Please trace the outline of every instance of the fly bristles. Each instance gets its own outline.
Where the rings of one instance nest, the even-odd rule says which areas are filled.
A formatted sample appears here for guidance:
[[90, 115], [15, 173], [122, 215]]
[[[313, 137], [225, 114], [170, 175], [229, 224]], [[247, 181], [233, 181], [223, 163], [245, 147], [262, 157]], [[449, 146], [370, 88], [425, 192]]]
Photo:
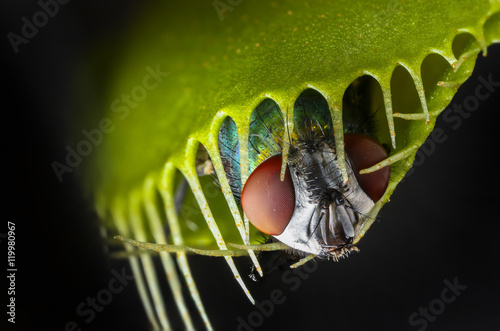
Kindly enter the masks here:
[[356, 246], [352, 245], [346, 245], [348, 246], [343, 246], [340, 248], [334, 248], [330, 250], [325, 250], [324, 254], [325, 254], [328, 259], [332, 258], [331, 259], [336, 262], [339, 262], [340, 259], [347, 258], [351, 252], [359, 252], [359, 250]]

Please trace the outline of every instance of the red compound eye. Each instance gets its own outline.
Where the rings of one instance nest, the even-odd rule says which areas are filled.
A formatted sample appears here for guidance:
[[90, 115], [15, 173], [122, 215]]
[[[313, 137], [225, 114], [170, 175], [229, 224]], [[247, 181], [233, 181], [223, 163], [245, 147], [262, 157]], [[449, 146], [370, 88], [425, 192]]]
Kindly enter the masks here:
[[284, 181], [280, 181], [280, 175], [282, 158], [279, 154], [268, 159], [259, 165], [252, 173], [248, 179], [242, 191], [241, 198], [242, 207], [249, 220], [256, 228], [265, 233], [271, 235], [278, 235], [282, 233], [289, 222], [293, 213], [295, 205], [295, 193], [292, 179], [288, 169], [286, 171]]
[[345, 148], [346, 152], [350, 159], [353, 167], [354, 172], [359, 183], [364, 192], [371, 197], [374, 202], [378, 201], [384, 194], [389, 182], [390, 172], [390, 167], [387, 166], [377, 171], [367, 174], [359, 174], [360, 170], [370, 167], [381, 161], [387, 157], [387, 152], [377, 141], [370, 137], [363, 134], [355, 133], [346, 133], [344, 136]]

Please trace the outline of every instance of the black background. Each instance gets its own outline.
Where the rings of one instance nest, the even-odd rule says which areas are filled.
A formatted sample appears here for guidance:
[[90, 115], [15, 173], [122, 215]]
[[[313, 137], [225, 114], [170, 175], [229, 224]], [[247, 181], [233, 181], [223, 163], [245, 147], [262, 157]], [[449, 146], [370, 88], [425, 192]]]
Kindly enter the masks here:
[[[445, 304], [445, 310], [428, 326], [427, 330], [498, 330], [500, 302], [498, 233], [500, 228], [497, 208], [499, 203], [498, 138], [500, 87], [456, 129], [440, 118], [435, 126], [446, 131], [447, 140], [437, 145], [435, 150], [398, 188], [360, 244], [361, 252], [339, 263], [323, 262], [303, 280], [295, 291], [276, 274], [250, 289], [258, 301], [267, 300], [273, 288], [282, 291], [286, 298], [285, 303], [275, 306], [272, 315], [265, 318], [257, 330], [323, 328], [339, 330], [418, 330], [407, 321], [410, 315], [439, 297], [445, 287], [443, 280], [455, 280], [467, 287], [453, 303]], [[82, 109], [72, 97], [72, 83], [78, 79], [77, 66], [94, 40], [104, 35], [117, 38], [136, 8], [126, 2], [71, 2], [60, 9], [27, 45], [21, 45], [19, 54], [14, 54], [6, 37], [9, 31], [19, 33], [23, 16], [29, 17], [40, 8], [34, 3], [3, 2], [2, 7], [2, 77], [4, 81], [2, 92], [2, 158], [7, 186], [2, 200], [4, 220], [0, 232], [5, 234], [7, 221], [16, 222], [16, 324], [14, 330], [63, 330], [67, 322], [75, 321], [85, 330], [146, 330], [149, 326], [132, 281], [88, 325], [75, 311], [78, 305], [108, 286], [112, 269], [131, 271], [127, 264], [107, 258], [94, 212], [82, 194], [78, 177], [70, 174], [60, 184], [50, 166], [53, 161], [63, 159], [70, 131], [68, 125]], [[193, 256], [190, 260], [205, 305], [216, 329], [235, 330], [238, 316], [246, 320], [254, 310], [232, 277], [223, 260]], [[451, 104], [462, 104], [465, 97], [473, 95], [480, 75], [486, 79], [491, 73], [494, 81], [500, 82], [500, 44], [489, 48], [487, 58], [479, 58], [475, 73], [461, 88]], [[6, 240], [1, 238], [2, 256], [2, 274], [6, 268]], [[2, 308], [5, 304], [7, 282], [2, 276]], [[248, 262], [240, 259], [239, 264], [243, 275]], [[2, 312], [2, 325], [8, 317]]]

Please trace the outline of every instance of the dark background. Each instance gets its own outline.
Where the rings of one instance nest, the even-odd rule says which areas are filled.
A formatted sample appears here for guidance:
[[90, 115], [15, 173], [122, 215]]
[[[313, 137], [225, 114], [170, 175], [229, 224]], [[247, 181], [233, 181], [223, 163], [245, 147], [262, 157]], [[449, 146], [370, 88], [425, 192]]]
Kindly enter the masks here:
[[[455, 301], [445, 305], [445, 310], [428, 326], [427, 330], [498, 330], [500, 302], [498, 233], [500, 229], [497, 209], [499, 202], [498, 139], [500, 88], [481, 104], [456, 130], [440, 118], [435, 126], [444, 129], [448, 138], [401, 184], [359, 246], [362, 251], [339, 263], [323, 262], [301, 282], [296, 291], [291, 290], [292, 284], [283, 282], [281, 273], [276, 273], [260, 284], [250, 286], [257, 301], [268, 300], [272, 289], [279, 289], [286, 297], [285, 303], [278, 305], [257, 330], [323, 328], [339, 330], [418, 330], [408, 323], [409, 316], [440, 296], [446, 280], [468, 286]], [[10, 30], [19, 34], [22, 16], [30, 16], [39, 9], [37, 3], [18, 3], [3, 1], [1, 10], [3, 38], [1, 45], [4, 58], [2, 62], [2, 157], [7, 188], [2, 200], [4, 219], [0, 231], [5, 234], [7, 221], [16, 222], [16, 324], [14, 330], [63, 330], [67, 321], [75, 321], [85, 330], [146, 330], [148, 324], [133, 282], [120, 293], [87, 325], [75, 310], [78, 305], [108, 286], [112, 269], [131, 272], [127, 263], [111, 260], [107, 257], [95, 214], [84, 196], [77, 175], [66, 175], [64, 182], [59, 183], [50, 166], [53, 161], [63, 159], [70, 132], [69, 124], [83, 108], [73, 99], [74, 83], [78, 78], [78, 66], [96, 39], [118, 38], [137, 8], [125, 2], [111, 1], [105, 3], [73, 1], [61, 6], [58, 13], [15, 55], [5, 36]], [[223, 260], [193, 256], [191, 265], [207, 310], [216, 329], [235, 330], [238, 316], [246, 320], [254, 310], [232, 277]], [[473, 95], [480, 75], [500, 82], [500, 44], [489, 48], [487, 58], [479, 57], [475, 73], [461, 88], [451, 104], [461, 104], [466, 96]], [[2, 276], [2, 304], [4, 308], [7, 284]], [[6, 261], [6, 239], [1, 239], [2, 260]], [[243, 258], [239, 263], [243, 275], [248, 262]], [[2, 325], [8, 318], [2, 313]], [[7, 269], [2, 261], [2, 273]]]

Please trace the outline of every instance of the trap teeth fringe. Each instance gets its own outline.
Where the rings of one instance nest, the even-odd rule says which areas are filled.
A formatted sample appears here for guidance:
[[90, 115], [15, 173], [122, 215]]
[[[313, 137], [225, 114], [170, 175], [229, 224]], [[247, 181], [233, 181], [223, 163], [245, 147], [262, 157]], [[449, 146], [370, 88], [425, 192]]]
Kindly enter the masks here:
[[[166, 162], [160, 176], [147, 176], [142, 187], [127, 195], [115, 197], [111, 202], [104, 199], [98, 202], [101, 213], [106, 208], [119, 234], [118, 239], [133, 238], [129, 243], [145, 247], [150, 233], [156, 243], [167, 243], [159, 208], [164, 208], [172, 242], [172, 247], [177, 247], [175, 258], [166, 251], [159, 252], [164, 274], [157, 276], [150, 254], [137, 255], [131, 245], [125, 245], [125, 255], [129, 260], [146, 314], [154, 329], [171, 329], [159, 284], [158, 277], [166, 277], [186, 329], [194, 329], [193, 323], [183, 296], [181, 283], [176, 268], [180, 269], [192, 299], [207, 330], [212, 328], [188, 265], [184, 244], [174, 200], [175, 173], [179, 169], [185, 177], [219, 248], [214, 254], [224, 256], [234, 276], [250, 301], [254, 301], [235, 266], [231, 256], [226, 256], [227, 246], [212, 215], [207, 199], [201, 190], [198, 175], [216, 173], [224, 195], [244, 245], [228, 244], [238, 249], [238, 254], [249, 255], [258, 273], [262, 276], [262, 270], [253, 250], [265, 250], [271, 246], [250, 244], [248, 219], [241, 214], [224, 171], [218, 148], [218, 133], [223, 119], [232, 115], [231, 110], [220, 110], [212, 120], [209, 134], [191, 137], [182, 156], [178, 159], [172, 158]], [[387, 70], [380, 72], [367, 70], [360, 73], [372, 77], [379, 83], [384, 106], [389, 139], [394, 153], [379, 163], [360, 172], [369, 173], [404, 160], [408, 169], [421, 142], [397, 140], [395, 118], [410, 121], [421, 121], [428, 125], [445, 109], [446, 105], [435, 106], [426, 98], [425, 83], [421, 70], [422, 61], [410, 64], [399, 61], [396, 65], [406, 70], [411, 77], [422, 111], [414, 113], [394, 112], [393, 94], [390, 75], [384, 75]], [[486, 55], [486, 39], [482, 31], [462, 29], [455, 33], [468, 33], [476, 39], [477, 44], [455, 56], [450, 45], [441, 50], [431, 49], [426, 52], [439, 55], [448, 62], [453, 73], [436, 83], [438, 89], [450, 90], [447, 101], [469, 74], [465, 67], [481, 51]], [[343, 140], [344, 130], [342, 116], [342, 95], [338, 95], [328, 84], [311, 84], [304, 85], [321, 93], [327, 101], [330, 109], [338, 161], [344, 181], [348, 181]], [[265, 98], [274, 100], [283, 113], [285, 132], [284, 141], [294, 129], [293, 118], [294, 101], [305, 90], [303, 85], [291, 92], [266, 92], [253, 101], [253, 109]], [[249, 121], [234, 117], [239, 130], [238, 135], [240, 150], [241, 181], [243, 186], [249, 175], [248, 153]], [[391, 194], [404, 174], [394, 180], [384, 196], [373, 208], [354, 243], [360, 239], [375, 220], [375, 216]], [[211, 162], [197, 162], [204, 167], [196, 167], [195, 160], [200, 143], [204, 144]], [[286, 169], [289, 144], [285, 144], [283, 148], [282, 179]], [[290, 266], [296, 268], [315, 258], [311, 253]], [[336, 261], [349, 255], [352, 250], [348, 249], [328, 258]], [[160, 193], [162, 206], [157, 205], [154, 195]], [[290, 248], [276, 245], [276, 249], [288, 250]], [[147, 247], [162, 248], [160, 244]]]
[[[154, 178], [150, 177], [144, 182], [143, 188], [135, 191], [127, 198], [116, 198], [111, 209], [111, 217], [121, 235], [134, 237], [140, 240], [146, 240], [146, 232], [152, 233], [154, 239], [158, 242], [167, 242], [159, 213], [154, 198], [157, 191], [161, 194], [167, 216], [167, 222], [175, 245], [183, 245], [173, 198], [173, 177], [176, 169], [170, 164], [166, 164], [164, 174], [164, 179], [170, 179], [165, 182], [166, 189], [156, 189]], [[151, 325], [155, 329], [171, 329], [166, 307], [163, 301], [157, 274], [150, 254], [143, 254], [134, 257], [134, 248], [129, 245], [125, 245], [128, 256], [137, 285], [140, 297]], [[182, 293], [182, 287], [176, 266], [171, 255], [165, 252], [159, 252], [161, 264], [165, 273], [163, 277], [167, 279], [183, 322], [186, 329], [194, 329], [194, 325]], [[176, 262], [187, 284], [190, 295], [207, 330], [213, 329], [207, 315], [189, 268], [185, 252], [177, 252], [176, 257]], [[130, 213], [125, 212], [127, 205]], [[149, 221], [146, 223], [143, 216]]]

